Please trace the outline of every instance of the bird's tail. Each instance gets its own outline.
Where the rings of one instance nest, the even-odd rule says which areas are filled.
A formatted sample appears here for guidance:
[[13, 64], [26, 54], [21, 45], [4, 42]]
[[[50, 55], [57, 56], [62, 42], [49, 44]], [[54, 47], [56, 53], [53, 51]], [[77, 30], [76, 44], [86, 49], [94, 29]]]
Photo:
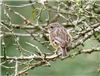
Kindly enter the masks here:
[[67, 52], [66, 47], [62, 47], [62, 55], [63, 57], [67, 57]]

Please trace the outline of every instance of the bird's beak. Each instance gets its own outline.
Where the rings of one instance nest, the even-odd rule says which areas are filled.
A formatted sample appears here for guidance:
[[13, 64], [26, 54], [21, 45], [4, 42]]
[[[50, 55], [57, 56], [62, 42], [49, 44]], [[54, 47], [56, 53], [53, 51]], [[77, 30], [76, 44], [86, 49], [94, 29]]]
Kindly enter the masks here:
[[48, 28], [49, 27], [45, 27], [46, 31]]

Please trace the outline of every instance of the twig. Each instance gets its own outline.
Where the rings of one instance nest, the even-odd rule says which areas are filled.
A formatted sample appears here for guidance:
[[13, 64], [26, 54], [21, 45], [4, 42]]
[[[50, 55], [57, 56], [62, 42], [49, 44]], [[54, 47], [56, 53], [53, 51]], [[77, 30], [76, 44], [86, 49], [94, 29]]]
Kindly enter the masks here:
[[36, 46], [28, 42], [25, 42], [30, 45], [31, 45], [31, 46], [36, 48], [40, 54], [42, 57], [43, 55], [43, 53], [41, 51], [38, 47], [39, 46]]

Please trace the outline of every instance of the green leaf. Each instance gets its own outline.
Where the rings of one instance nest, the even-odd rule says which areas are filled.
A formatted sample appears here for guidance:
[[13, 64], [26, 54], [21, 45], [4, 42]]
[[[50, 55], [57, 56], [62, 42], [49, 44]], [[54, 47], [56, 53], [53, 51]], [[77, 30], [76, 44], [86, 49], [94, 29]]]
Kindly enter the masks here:
[[35, 12], [39, 9], [34, 9], [32, 13], [32, 17], [34, 21], [35, 19]]
[[80, 4], [80, 0], [76, 0], [75, 2], [79, 4]]
[[95, 2], [97, 0], [92, 0], [92, 2]]
[[69, 0], [68, 3], [71, 3], [71, 1]]
[[83, 11], [83, 9], [81, 7], [79, 10], [80, 15]]

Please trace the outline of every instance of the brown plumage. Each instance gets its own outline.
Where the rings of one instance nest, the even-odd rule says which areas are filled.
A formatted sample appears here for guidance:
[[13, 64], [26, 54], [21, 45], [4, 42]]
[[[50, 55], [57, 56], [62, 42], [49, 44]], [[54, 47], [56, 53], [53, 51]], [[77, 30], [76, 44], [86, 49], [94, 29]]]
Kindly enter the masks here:
[[67, 55], [66, 51], [67, 53], [66, 48], [71, 45], [72, 39], [71, 35], [70, 35], [64, 27], [58, 23], [52, 23], [50, 24], [49, 24], [47, 28], [48, 28], [49, 34], [50, 32], [49, 38], [51, 45], [56, 49], [60, 49], [58, 48], [62, 49], [62, 56], [64, 57], [68, 56]]

